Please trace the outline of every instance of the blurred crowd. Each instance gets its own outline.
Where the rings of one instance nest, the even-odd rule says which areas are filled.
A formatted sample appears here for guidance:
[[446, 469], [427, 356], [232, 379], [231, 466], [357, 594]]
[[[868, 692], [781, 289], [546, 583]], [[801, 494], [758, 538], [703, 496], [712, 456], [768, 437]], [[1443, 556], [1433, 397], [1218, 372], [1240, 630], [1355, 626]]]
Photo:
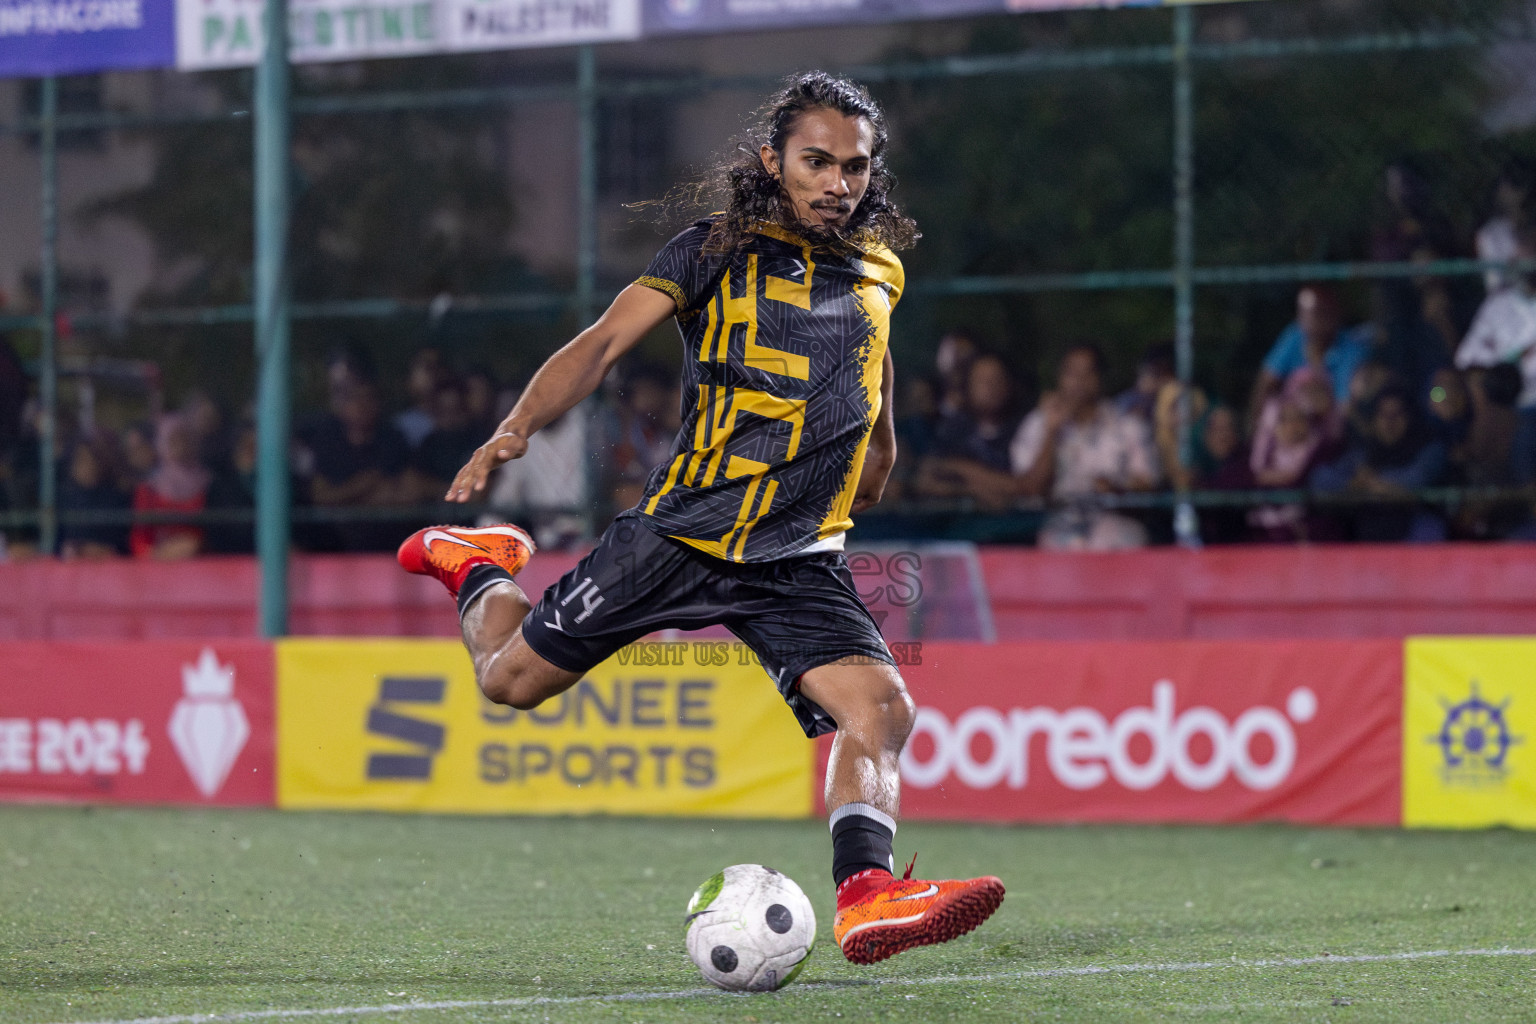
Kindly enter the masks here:
[[[371, 358], [362, 349], [337, 350], [325, 361], [325, 408], [296, 417], [288, 463], [295, 518], [293, 540], [301, 551], [331, 552], [391, 550], [406, 532], [434, 518], [425, 508], [441, 501], [453, 477], [512, 407], [520, 392], [481, 367], [454, 371], [438, 348], [423, 348], [412, 356], [403, 383], [405, 408], [389, 411]], [[252, 552], [258, 445], [252, 409], [232, 420], [204, 391], [194, 389], [171, 410], [118, 428], [61, 422], [57, 464], [58, 552], [63, 558], [135, 557], [165, 559]], [[486, 492], [482, 519], [515, 518], [531, 526], [542, 546], [558, 547], [591, 537], [601, 518], [635, 502], [652, 467], [664, 460], [679, 426], [678, 385], [672, 370], [635, 362], [598, 399], [585, 402], [535, 435], [524, 458], [497, 471]], [[36, 398], [27, 398], [27, 380], [9, 347], [0, 344], [0, 405], [8, 412], [0, 429], [0, 510], [35, 508], [39, 484]], [[36, 529], [4, 531], [12, 558], [35, 552]]]
[[[1066, 347], [1043, 394], [1009, 360], [1015, 349], [991, 347], [977, 333], [955, 328], [941, 338], [929, 373], [899, 364], [895, 418], [901, 455], [886, 498], [895, 509], [943, 508], [1005, 513], [1044, 508], [1036, 536], [1044, 548], [1095, 550], [1128, 548], [1172, 539], [1170, 502], [1134, 501], [1134, 495], [1187, 490], [1232, 500], [1200, 502], [1199, 531], [1205, 543], [1336, 541], [1426, 542], [1447, 539], [1536, 539], [1529, 501], [1466, 495], [1454, 502], [1430, 500], [1422, 492], [1440, 487], [1513, 489], [1536, 482], [1536, 276], [1520, 263], [1536, 259], [1536, 178], [1526, 166], [1511, 164], [1497, 182], [1490, 217], [1463, 243], [1412, 166], [1400, 163], [1385, 173], [1391, 211], [1370, 241], [1370, 260], [1426, 265], [1425, 273], [1377, 281], [1357, 317], [1333, 286], [1310, 282], [1295, 290], [1295, 318], [1276, 336], [1242, 401], [1231, 402], [1180, 384], [1171, 343], [1144, 352], [1127, 391], [1109, 392], [1105, 350], [1090, 340]], [[366, 351], [338, 349], [325, 363], [324, 408], [296, 418], [289, 461], [297, 547], [318, 552], [388, 550], [442, 498], [456, 472], [510, 410], [521, 390], [481, 367], [455, 367], [443, 350], [416, 351], [401, 379], [384, 388]], [[70, 558], [130, 556], [161, 559], [252, 551], [257, 444], [251, 416], [232, 417], [204, 392], [194, 390], [168, 411], [114, 430], [87, 422], [60, 425], [57, 496], [59, 555]], [[680, 422], [677, 371], [639, 361], [623, 366], [599, 395], [531, 437], [526, 456], [494, 474], [481, 517], [525, 522], [544, 548], [585, 541], [615, 512], [635, 504], [652, 469], [665, 463]], [[0, 510], [35, 508], [39, 482], [36, 401], [21, 363], [0, 343]], [[1479, 279], [1435, 276], [1431, 263], [1468, 254], [1503, 265]], [[35, 546], [36, 530], [6, 531], [13, 555]], [[386, 409], [385, 393], [405, 396], [400, 408]], [[1243, 500], [1248, 491], [1283, 492]]]
[[1536, 537], [1529, 504], [1519, 500], [1438, 502], [1415, 500], [1415, 494], [1439, 487], [1515, 488], [1536, 481], [1536, 276], [1520, 262], [1536, 260], [1536, 180], [1528, 167], [1512, 163], [1497, 182], [1492, 214], [1474, 235], [1476, 257], [1509, 265], [1476, 279], [1434, 276], [1432, 263], [1466, 254], [1451, 223], [1437, 214], [1427, 185], [1410, 165], [1388, 168], [1385, 182], [1393, 214], [1371, 238], [1371, 260], [1424, 265], [1425, 274], [1382, 280], [1371, 287], [1369, 316], [1351, 323], [1339, 294], [1327, 284], [1307, 283], [1295, 292], [1295, 317], [1273, 341], [1243, 403], [1226, 404], [1178, 381], [1172, 344], [1156, 346], [1141, 358], [1133, 387], [1116, 396], [1105, 392], [1105, 353], [1093, 342], [1073, 344], [1060, 359], [1052, 386], [1027, 413], [1019, 408], [1024, 387], [1003, 356], [969, 331], [953, 331], [941, 340], [931, 377], [907, 381], [897, 428], [905, 458], [899, 486], [904, 497], [963, 499], [982, 509], [1006, 509], [1022, 498], [1047, 499], [1051, 507], [1037, 535], [1045, 548], [1100, 550], [1134, 547], [1168, 537], [1168, 514], [1135, 512], [1113, 496], [1183, 488], [1202, 492], [1305, 491], [1317, 501], [1231, 502], [1202, 510], [1199, 530], [1205, 543], [1332, 541], [1404, 542]]

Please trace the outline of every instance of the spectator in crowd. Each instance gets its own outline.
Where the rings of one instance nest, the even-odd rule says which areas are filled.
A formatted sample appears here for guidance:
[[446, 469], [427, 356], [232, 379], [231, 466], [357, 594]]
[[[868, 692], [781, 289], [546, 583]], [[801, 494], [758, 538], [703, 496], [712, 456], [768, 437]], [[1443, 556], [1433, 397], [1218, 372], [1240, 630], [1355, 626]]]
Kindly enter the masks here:
[[630, 508], [640, 499], [646, 481], [654, 469], [667, 461], [680, 426], [677, 376], [659, 365], [643, 363], [635, 366], [625, 377], [610, 424], [613, 439], [605, 447], [608, 452], [609, 495], [616, 509]]
[[1353, 506], [1342, 518], [1352, 525], [1353, 540], [1376, 542], [1423, 542], [1444, 540], [1446, 531], [1443, 518], [1411, 501], [1412, 492], [1441, 483], [1446, 461], [1444, 447], [1427, 433], [1417, 415], [1417, 407], [1407, 391], [1395, 385], [1383, 388], [1369, 408], [1368, 431], [1336, 461], [1319, 467], [1312, 473], [1311, 486], [1322, 493], [1347, 493], [1362, 498], [1387, 500]]
[[[1521, 372], [1512, 364], [1503, 363], [1491, 367], [1470, 369], [1466, 373], [1470, 425], [1463, 447], [1462, 482], [1471, 487], [1511, 487], [1515, 480], [1511, 455], [1518, 426], [1517, 402], [1522, 388]], [[1455, 516], [1455, 529], [1459, 536], [1471, 539], [1487, 539], [1507, 536], [1529, 517], [1523, 502], [1473, 499], [1462, 503]]]
[[[1268, 400], [1260, 415], [1250, 456], [1250, 472], [1257, 488], [1284, 489], [1304, 487], [1312, 470], [1330, 454], [1329, 447], [1333, 438], [1330, 393], [1321, 371], [1305, 366], [1291, 375], [1282, 394]], [[1295, 503], [1254, 506], [1247, 517], [1255, 538], [1275, 542], [1291, 542], [1308, 539], [1310, 533], [1303, 504]], [[1322, 390], [1321, 403], [1315, 392]]]
[[[1522, 372], [1523, 385], [1519, 401], [1519, 422], [1512, 455], [1517, 483], [1526, 484], [1536, 478], [1536, 273], [1526, 272], [1519, 275], [1516, 285], [1490, 295], [1482, 306], [1455, 356], [1456, 367], [1492, 366], [1504, 363], [1518, 364]], [[1523, 225], [1516, 235], [1516, 256], [1520, 259], [1536, 259], [1536, 225]]]
[[1388, 386], [1400, 386], [1392, 370], [1383, 363], [1373, 360], [1368, 360], [1360, 365], [1350, 379], [1347, 401], [1342, 412], [1342, 422], [1345, 438], [1348, 442], [1359, 438], [1369, 432], [1370, 411], [1378, 394]]
[[[0, 460], [0, 509], [33, 510], [37, 503], [41, 462], [39, 446], [40, 406], [34, 397], [23, 402], [19, 417], [18, 433], [4, 458]], [[39, 537], [36, 527], [17, 527], [0, 534], [0, 555], [8, 559], [27, 557], [37, 552]]]
[[592, 464], [593, 411], [585, 401], [535, 433], [529, 440], [525, 455], [500, 467], [493, 476], [487, 491], [492, 512], [481, 519], [487, 524], [512, 520], [530, 528], [538, 547], [547, 550], [562, 549], [575, 543], [590, 534], [590, 513], [596, 469]]
[[462, 381], [444, 375], [439, 381], [432, 408], [434, 428], [422, 441], [414, 454], [412, 464], [419, 479], [415, 501], [439, 501], [458, 471], [466, 464], [473, 453], [490, 435], [471, 424]]
[[373, 361], [367, 349], [352, 345], [343, 345], [332, 349], [326, 357], [325, 372], [327, 392], [332, 396], [348, 385], [360, 383], [375, 384], [378, 378]]
[[1468, 485], [1510, 487], [1516, 480], [1513, 452], [1519, 417], [1517, 409], [1523, 386], [1522, 374], [1514, 364], [1503, 363], [1488, 367], [1475, 367], [1467, 371], [1467, 382], [1472, 421], [1467, 444], [1466, 472]]
[[[1511, 158], [1502, 168], [1493, 191], [1492, 215], [1477, 232], [1475, 242], [1477, 259], [1484, 261], [1510, 262], [1516, 258], [1518, 228], [1531, 220], [1531, 205], [1536, 193], [1536, 175], [1528, 162]], [[1506, 268], [1491, 268], [1484, 271], [1486, 292], [1490, 295], [1516, 286], [1519, 276]]]
[[[156, 464], [152, 473], [134, 489], [133, 510], [139, 512], [196, 514], [204, 509], [211, 474], [199, 459], [197, 435], [191, 423], [182, 415], [172, 413], [161, 417], [156, 429]], [[130, 532], [130, 550], [135, 557], [171, 560], [193, 557], [203, 548], [204, 532], [200, 526], [187, 523], [136, 523]]]
[[1199, 424], [1197, 435], [1199, 439], [1195, 453], [1195, 477], [1191, 486], [1202, 489], [1225, 490], [1249, 489], [1254, 485], [1247, 447], [1242, 433], [1241, 420], [1236, 411], [1229, 406], [1218, 404], [1209, 409]]
[[29, 382], [24, 368], [12, 345], [8, 336], [0, 335], [0, 460], [13, 449], [23, 432], [23, 411], [29, 388]]
[[1469, 444], [1473, 415], [1470, 396], [1464, 373], [1451, 368], [1443, 368], [1435, 373], [1424, 395], [1425, 420], [1430, 434], [1445, 449], [1447, 462], [1443, 483], [1450, 485], [1460, 485], [1466, 482], [1469, 456]]
[[[1254, 485], [1248, 450], [1244, 442], [1241, 419], [1235, 410], [1225, 405], [1216, 405], [1207, 412], [1199, 425], [1197, 446], [1195, 452], [1193, 489], [1207, 491], [1241, 491], [1251, 489]], [[1208, 506], [1199, 511], [1201, 538], [1207, 544], [1239, 543], [1250, 539], [1247, 523], [1247, 509], [1239, 506]]]
[[226, 431], [223, 413], [216, 402], [202, 389], [193, 389], [184, 396], [178, 408], [178, 412], [191, 431], [197, 448], [199, 462], [212, 471], [217, 471], [227, 462], [231, 443]]
[[934, 453], [941, 419], [939, 412], [940, 382], [934, 377], [916, 375], [901, 379], [902, 391], [895, 404], [894, 426], [897, 442], [898, 459], [886, 488], [885, 500], [894, 502], [914, 493], [918, 475], [928, 458]]
[[148, 421], [136, 421], [125, 428], [122, 434], [122, 457], [120, 470], [123, 486], [130, 491], [147, 478], [153, 472], [157, 462], [154, 425]]
[[1145, 545], [1146, 529], [1137, 521], [1101, 508], [1095, 500], [1100, 495], [1149, 490], [1157, 484], [1157, 472], [1146, 425], [1139, 419], [1119, 412], [1103, 398], [1102, 381], [1106, 365], [1102, 351], [1094, 344], [1078, 344], [1066, 351], [1059, 366], [1056, 390], [1043, 396], [1037, 408], [1023, 421], [1010, 446], [1011, 465], [1019, 493], [1071, 504], [1050, 514], [1040, 530], [1040, 546], [1057, 549], [1108, 550]]
[[410, 359], [407, 372], [406, 391], [411, 405], [394, 416], [392, 423], [413, 450], [419, 447], [434, 427], [433, 411], [440, 385], [446, 373], [439, 349], [428, 347], [417, 351]]
[[942, 388], [939, 401], [941, 416], [961, 412], [966, 405], [970, 365], [983, 350], [976, 333], [964, 328], [952, 328], [941, 337], [935, 356], [935, 369], [942, 383]]
[[988, 508], [1005, 507], [1018, 493], [1011, 471], [1009, 446], [1019, 423], [1014, 408], [1016, 384], [1007, 364], [993, 353], [980, 353], [969, 363], [962, 409], [941, 416], [930, 454], [923, 462], [917, 488], [924, 495], [969, 498]]
[[[318, 422], [307, 439], [313, 470], [308, 483], [313, 504], [334, 509], [397, 505], [408, 499], [404, 477], [410, 453], [403, 437], [393, 425], [384, 421], [377, 388], [366, 379], [341, 382], [333, 391], [330, 415]], [[388, 550], [399, 527], [385, 522], [348, 522], [338, 525], [333, 533], [342, 550]]]
[[[229, 460], [213, 477], [208, 489], [207, 509], [229, 512], [240, 510], [254, 511], [256, 502], [257, 430], [253, 422], [245, 421], [237, 428]], [[251, 554], [254, 550], [254, 520], [213, 522], [205, 527], [205, 551], [216, 554]]]
[[[1183, 422], [1180, 404], [1186, 390], [1176, 379], [1169, 379], [1160, 388], [1149, 420], [1163, 478], [1175, 489], [1182, 489], [1192, 483], [1198, 471], [1196, 464], [1185, 466], [1183, 449], [1184, 443]], [[1200, 444], [1200, 432], [1210, 401], [1201, 389], [1193, 387], [1188, 390], [1188, 406], [1187, 413], [1193, 446], [1190, 455], [1197, 461]], [[1140, 415], [1133, 410], [1123, 408], [1117, 399], [1117, 407], [1132, 415]]]
[[97, 559], [127, 554], [128, 528], [126, 522], [107, 523], [71, 522], [66, 514], [72, 512], [122, 513], [130, 509], [130, 495], [119, 486], [114, 466], [112, 439], [106, 432], [95, 432], [81, 437], [72, 444], [61, 463], [64, 470], [58, 492], [58, 509], [62, 513], [58, 535], [61, 556], [67, 559]]
[[481, 435], [482, 441], [490, 437], [499, 423], [496, 413], [496, 407], [499, 385], [495, 377], [489, 370], [482, 367], [473, 367], [463, 377], [464, 400], [467, 419], [474, 431]]
[[1250, 400], [1250, 416], [1255, 419], [1267, 400], [1279, 393], [1286, 379], [1297, 370], [1309, 366], [1326, 374], [1341, 405], [1348, 400], [1349, 383], [1356, 370], [1370, 355], [1369, 335], [1364, 330], [1344, 328], [1342, 308], [1335, 292], [1323, 285], [1309, 284], [1299, 288], [1296, 299], [1296, 319], [1283, 330], [1266, 356]]
[[959, 411], [947, 414], [940, 420], [935, 439], [935, 451], [942, 458], [969, 461], [1004, 474], [1009, 470], [1008, 448], [1019, 420], [1014, 410], [1016, 387], [1013, 375], [1004, 361], [994, 353], [980, 353], [972, 360], [967, 371], [963, 407]]
[[1138, 362], [1136, 379], [1133, 386], [1116, 397], [1115, 404], [1119, 411], [1140, 417], [1150, 428], [1154, 423], [1154, 417], [1159, 397], [1165, 386], [1176, 381], [1174, 347], [1168, 343], [1160, 343], [1149, 348]]

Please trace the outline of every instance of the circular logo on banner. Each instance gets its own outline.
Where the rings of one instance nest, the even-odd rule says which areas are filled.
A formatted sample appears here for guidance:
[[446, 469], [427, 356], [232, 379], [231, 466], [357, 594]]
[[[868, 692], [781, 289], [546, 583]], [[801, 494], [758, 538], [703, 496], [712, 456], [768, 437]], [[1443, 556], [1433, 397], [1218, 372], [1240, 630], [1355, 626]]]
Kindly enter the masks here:
[[1473, 680], [1468, 698], [1456, 704], [1441, 698], [1446, 713], [1440, 731], [1429, 740], [1439, 746], [1443, 760], [1442, 769], [1447, 782], [1470, 784], [1502, 781], [1507, 771], [1506, 759], [1511, 747], [1524, 739], [1511, 733], [1505, 714], [1511, 698], [1494, 705], [1479, 694], [1477, 682]]

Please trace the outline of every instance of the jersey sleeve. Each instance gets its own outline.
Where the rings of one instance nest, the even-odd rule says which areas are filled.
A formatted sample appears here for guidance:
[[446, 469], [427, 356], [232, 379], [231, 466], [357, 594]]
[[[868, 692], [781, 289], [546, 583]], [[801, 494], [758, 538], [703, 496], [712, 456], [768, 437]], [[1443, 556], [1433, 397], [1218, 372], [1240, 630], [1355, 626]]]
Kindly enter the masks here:
[[696, 308], [709, 293], [716, 261], [705, 258], [702, 251], [711, 226], [710, 222], [700, 222], [674, 237], [654, 256], [644, 272], [635, 283], [663, 292], [673, 299], [678, 314], [684, 314]]

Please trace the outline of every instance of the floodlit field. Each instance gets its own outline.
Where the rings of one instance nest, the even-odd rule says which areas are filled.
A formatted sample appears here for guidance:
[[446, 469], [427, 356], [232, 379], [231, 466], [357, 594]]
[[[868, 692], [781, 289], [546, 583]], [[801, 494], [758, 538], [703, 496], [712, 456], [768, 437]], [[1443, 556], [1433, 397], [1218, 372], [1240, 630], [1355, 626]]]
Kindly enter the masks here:
[[[1276, 1020], [1399, 1021], [1532, 1020], [1536, 1007], [1536, 835], [1499, 832], [1452, 834], [1252, 828], [902, 826], [897, 854], [919, 853], [919, 874], [999, 873], [1010, 888], [1003, 910], [976, 934], [941, 948], [909, 952], [875, 968], [852, 968], [832, 948], [828, 842], [824, 825], [690, 821], [492, 819], [244, 812], [0, 807], [0, 1020], [11, 1023], [202, 1019], [211, 1014], [237, 1021], [755, 1021]], [[732, 996], [707, 990], [682, 951], [682, 909], [695, 884], [720, 866], [756, 859], [797, 878], [819, 906], [821, 942], [800, 982], [776, 995]]]

